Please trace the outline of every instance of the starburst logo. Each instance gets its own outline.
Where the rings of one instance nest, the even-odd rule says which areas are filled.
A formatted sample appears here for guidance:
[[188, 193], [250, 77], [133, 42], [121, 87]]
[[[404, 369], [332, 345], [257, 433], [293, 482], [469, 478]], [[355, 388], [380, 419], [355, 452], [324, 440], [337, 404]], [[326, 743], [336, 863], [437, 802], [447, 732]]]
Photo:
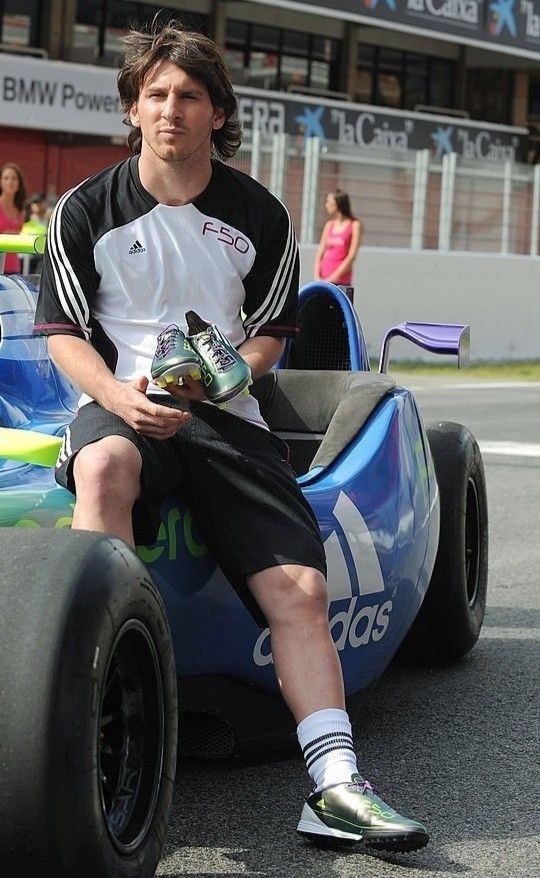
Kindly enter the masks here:
[[435, 144], [436, 148], [435, 158], [437, 159], [441, 158], [444, 154], [448, 154], [453, 151], [452, 142], [452, 138], [454, 127], [452, 126], [444, 127], [438, 126], [437, 130], [431, 136]]
[[513, 37], [517, 37], [517, 30], [513, 12], [515, 3], [515, 0], [493, 0], [489, 6], [491, 15], [488, 27], [489, 32], [492, 36], [499, 37], [505, 26]]
[[[364, 6], [372, 11], [376, 9], [379, 4], [379, 0], [363, 0]], [[395, 0], [382, 0], [390, 10], [395, 12], [396, 10]]]
[[314, 108], [304, 107], [302, 113], [295, 117], [295, 120], [305, 137], [317, 137], [325, 140], [325, 132], [322, 122], [322, 118], [324, 110], [324, 106], [318, 106]]

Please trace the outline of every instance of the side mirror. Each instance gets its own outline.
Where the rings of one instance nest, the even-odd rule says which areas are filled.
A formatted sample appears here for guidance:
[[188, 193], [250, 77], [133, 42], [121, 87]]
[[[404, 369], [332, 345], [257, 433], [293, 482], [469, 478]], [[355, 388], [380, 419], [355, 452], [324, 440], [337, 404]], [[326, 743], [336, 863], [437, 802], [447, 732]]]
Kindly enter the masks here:
[[379, 365], [379, 372], [384, 374], [387, 370], [389, 355], [389, 347], [391, 339], [397, 336], [403, 337], [422, 348], [435, 354], [454, 355], [458, 357], [458, 367], [461, 368], [468, 365], [470, 361], [470, 326], [459, 324], [446, 324], [405, 322], [389, 329], [384, 338], [381, 350]]

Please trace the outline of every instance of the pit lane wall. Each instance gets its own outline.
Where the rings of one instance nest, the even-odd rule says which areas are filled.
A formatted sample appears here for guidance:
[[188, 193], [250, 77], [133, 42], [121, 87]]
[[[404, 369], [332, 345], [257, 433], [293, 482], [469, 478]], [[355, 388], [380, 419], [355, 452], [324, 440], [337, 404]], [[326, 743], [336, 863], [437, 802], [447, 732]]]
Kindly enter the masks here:
[[[359, 252], [354, 269], [354, 304], [363, 329], [370, 357], [378, 358], [384, 333], [391, 326], [404, 321], [467, 323], [471, 325], [471, 361], [540, 359], [540, 258], [462, 253], [420, 252], [365, 247]], [[396, 338], [391, 345], [390, 361], [423, 360], [434, 362], [433, 355]], [[301, 285], [312, 280], [315, 246], [301, 245]]]

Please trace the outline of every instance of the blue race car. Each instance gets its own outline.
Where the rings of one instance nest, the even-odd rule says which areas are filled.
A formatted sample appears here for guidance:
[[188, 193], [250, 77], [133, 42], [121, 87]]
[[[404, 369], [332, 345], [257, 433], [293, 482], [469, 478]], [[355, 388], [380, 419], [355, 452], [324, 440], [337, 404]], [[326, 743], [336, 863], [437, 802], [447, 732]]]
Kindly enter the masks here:
[[[259, 629], [208, 553], [189, 511], [173, 495], [163, 507], [157, 543], [131, 551], [120, 539], [70, 530], [74, 496], [54, 483], [53, 467], [66, 426], [73, 416], [78, 395], [49, 360], [44, 339], [32, 336], [37, 278], [0, 277], [0, 546], [3, 562], [0, 633], [1, 742], [5, 775], [0, 790], [0, 845], [8, 871], [29, 876], [38, 868], [59, 876], [152, 876], [160, 855], [171, 801], [177, 748], [178, 690], [182, 754], [214, 757], [284, 748], [293, 736], [294, 724], [277, 691], [268, 630]], [[278, 366], [253, 386], [268, 424], [288, 443], [299, 483], [317, 515], [327, 556], [329, 619], [342, 664], [349, 708], [353, 716], [362, 692], [398, 654], [414, 661], [446, 661], [463, 656], [476, 642], [482, 625], [487, 587], [487, 504], [483, 466], [477, 443], [467, 428], [447, 421], [425, 428], [411, 392], [386, 374], [390, 338], [399, 334], [428, 350], [466, 356], [468, 327], [406, 323], [390, 329], [383, 344], [379, 373], [371, 372], [359, 320], [348, 297], [334, 285], [317, 281], [300, 290], [300, 336], [289, 343]]]

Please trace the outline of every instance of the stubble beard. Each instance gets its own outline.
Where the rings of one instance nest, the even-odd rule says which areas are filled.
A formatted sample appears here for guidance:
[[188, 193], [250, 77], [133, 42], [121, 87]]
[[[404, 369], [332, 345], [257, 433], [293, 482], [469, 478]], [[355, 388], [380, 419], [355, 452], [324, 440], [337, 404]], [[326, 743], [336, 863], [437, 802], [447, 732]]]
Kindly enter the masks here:
[[182, 166], [196, 160], [199, 154], [206, 153], [207, 145], [211, 148], [211, 139], [213, 128], [210, 128], [208, 134], [197, 143], [193, 144], [189, 147], [165, 146], [160, 146], [158, 138], [145, 138], [143, 134], [143, 141], [150, 149], [158, 159], [169, 165]]

